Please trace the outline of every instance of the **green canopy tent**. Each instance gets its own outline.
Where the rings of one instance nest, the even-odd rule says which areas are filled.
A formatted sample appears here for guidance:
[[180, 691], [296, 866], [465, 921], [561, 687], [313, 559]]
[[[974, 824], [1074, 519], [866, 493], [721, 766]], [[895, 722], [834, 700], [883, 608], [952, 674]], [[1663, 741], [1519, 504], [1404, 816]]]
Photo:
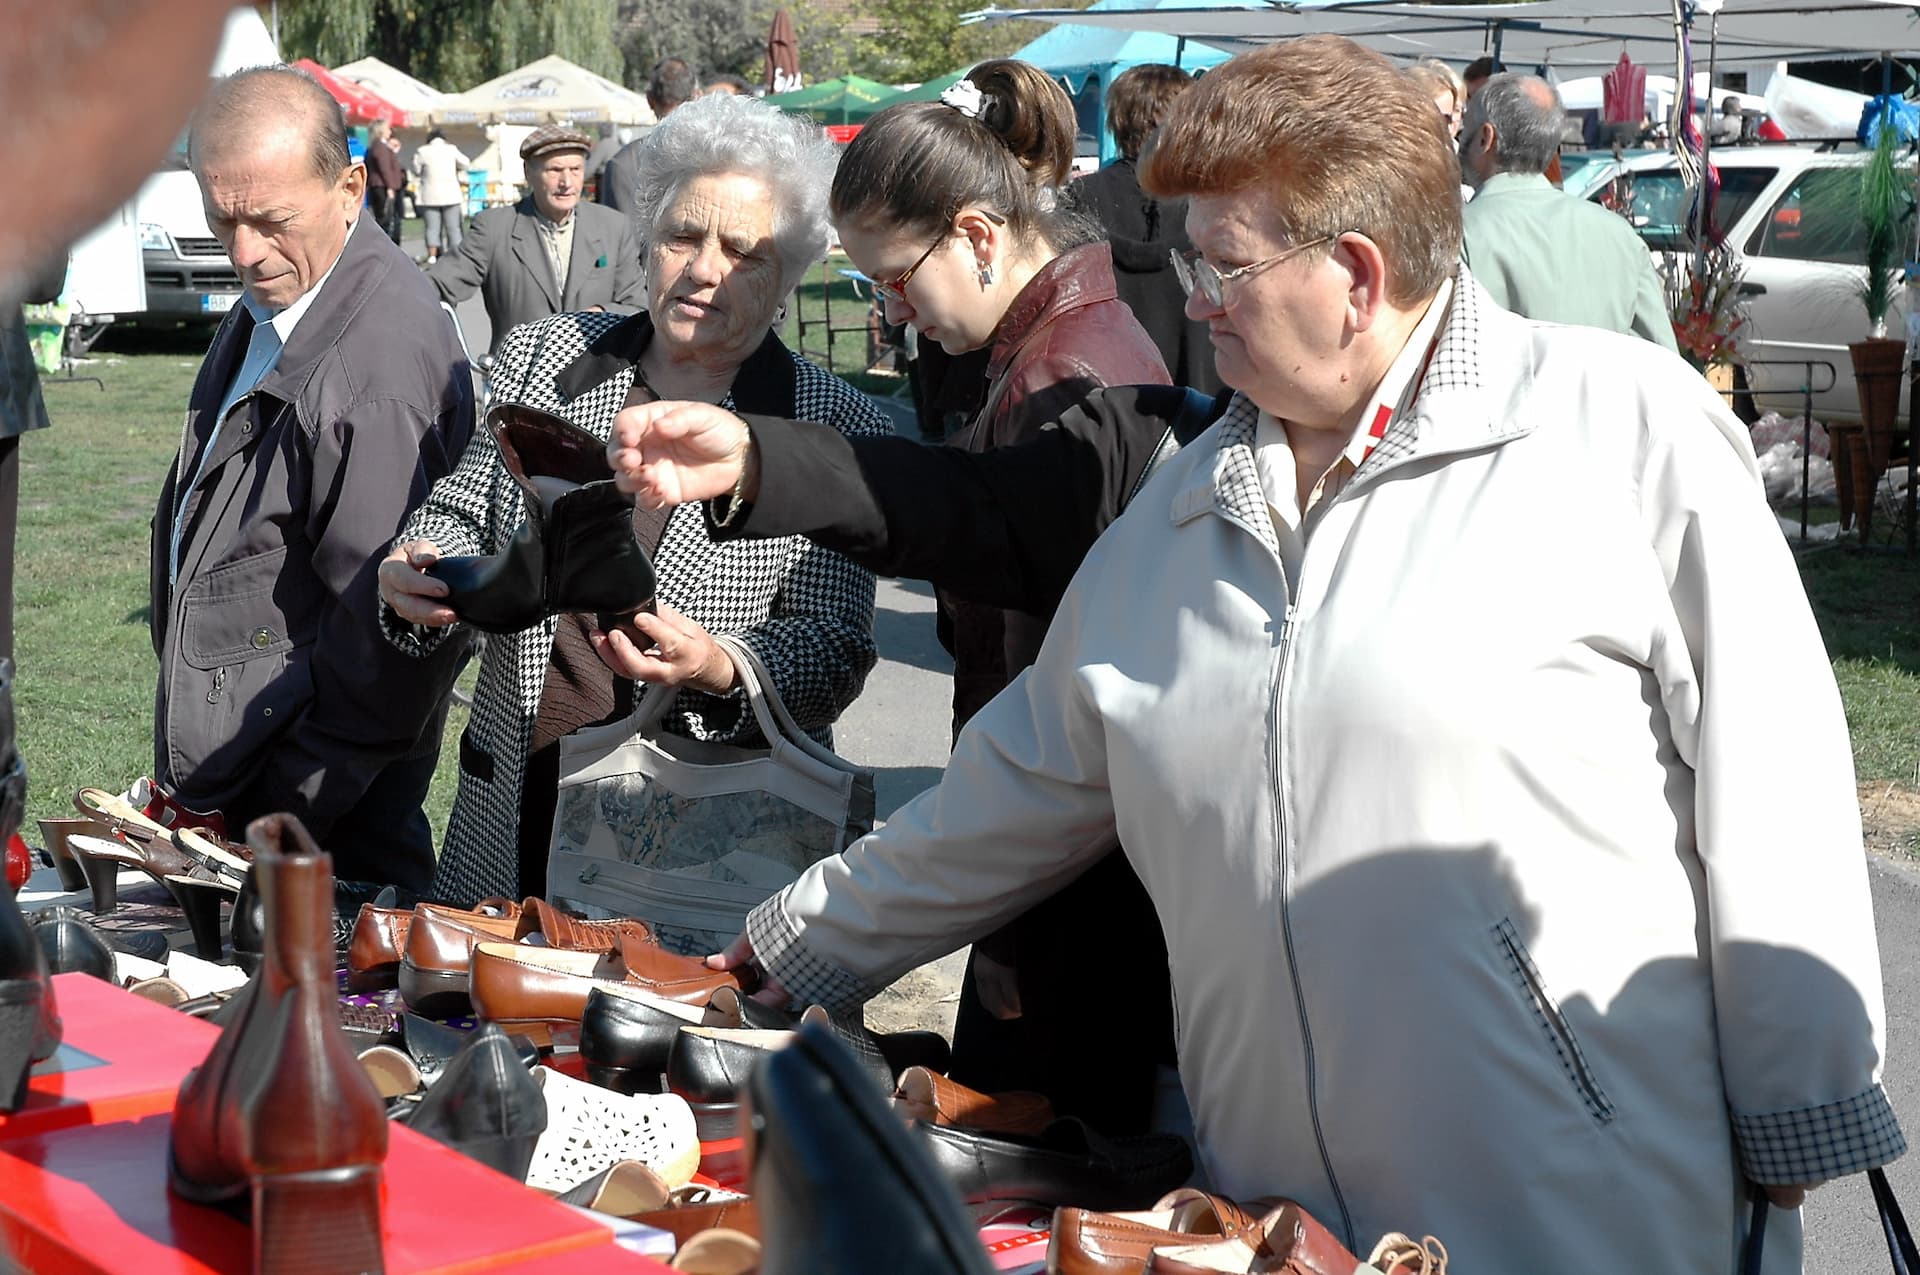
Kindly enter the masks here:
[[859, 125], [896, 94], [890, 87], [858, 76], [850, 75], [785, 93], [767, 96], [763, 101], [786, 112], [806, 115], [823, 125]]
[[963, 68], [929, 81], [909, 90], [898, 92], [879, 103], [876, 109], [883, 109], [905, 103], [937, 100], [943, 92], [964, 77], [971, 68]]

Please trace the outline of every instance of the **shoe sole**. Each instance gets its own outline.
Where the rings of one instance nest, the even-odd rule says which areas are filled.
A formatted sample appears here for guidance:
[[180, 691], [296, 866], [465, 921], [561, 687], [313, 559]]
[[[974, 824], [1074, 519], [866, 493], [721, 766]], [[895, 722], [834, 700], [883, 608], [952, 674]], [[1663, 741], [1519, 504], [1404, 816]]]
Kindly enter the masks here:
[[739, 1137], [741, 1104], [737, 1101], [725, 1103], [689, 1103], [694, 1115], [697, 1137], [702, 1143], [723, 1141]]
[[424, 1017], [441, 1019], [465, 1016], [472, 1014], [468, 970], [451, 971], [422, 969], [403, 959], [400, 963], [396, 980], [402, 999], [413, 1012]]

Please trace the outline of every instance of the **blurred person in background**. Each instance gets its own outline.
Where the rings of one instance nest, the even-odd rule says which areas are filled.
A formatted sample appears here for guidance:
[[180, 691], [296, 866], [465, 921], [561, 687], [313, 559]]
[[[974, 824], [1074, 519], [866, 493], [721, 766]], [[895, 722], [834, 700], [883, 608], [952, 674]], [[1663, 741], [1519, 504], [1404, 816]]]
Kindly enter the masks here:
[[415, 205], [424, 220], [428, 263], [436, 261], [443, 252], [457, 251], [461, 245], [464, 208], [468, 197], [466, 174], [469, 167], [467, 157], [447, 140], [443, 130], [435, 128], [429, 134], [427, 143], [415, 152], [410, 171], [416, 183]]
[[568, 124], [547, 124], [529, 133], [520, 146], [530, 192], [513, 206], [486, 210], [475, 218], [458, 250], [439, 259], [427, 272], [442, 301], [455, 304], [479, 291], [484, 300], [492, 335], [490, 354], [497, 354], [514, 326], [554, 314], [596, 311], [631, 315], [643, 301], [640, 256], [627, 217], [583, 200], [584, 166], [591, 139]]
[[1169, 65], [1148, 64], [1129, 68], [1114, 79], [1107, 94], [1107, 123], [1121, 155], [1112, 164], [1078, 179], [1068, 188], [1077, 202], [1103, 226], [1112, 255], [1117, 292], [1155, 344], [1174, 383], [1214, 395], [1220, 387], [1205, 326], [1184, 317], [1185, 296], [1174, 273], [1171, 254], [1192, 248], [1184, 227], [1185, 200], [1160, 201], [1141, 189], [1137, 169], [1138, 157], [1168, 106], [1193, 83], [1188, 73]]
[[[699, 95], [700, 87], [697, 75], [687, 62], [677, 57], [667, 57], [655, 65], [644, 93], [657, 121], [663, 121], [677, 108]], [[635, 190], [640, 147], [646, 141], [643, 137], [616, 152], [605, 164], [600, 176], [599, 203], [629, 215], [651, 194]]]
[[406, 181], [392, 139], [391, 127], [386, 121], [377, 121], [370, 126], [365, 161], [368, 174], [368, 206], [377, 224], [396, 245], [400, 242], [402, 194]]

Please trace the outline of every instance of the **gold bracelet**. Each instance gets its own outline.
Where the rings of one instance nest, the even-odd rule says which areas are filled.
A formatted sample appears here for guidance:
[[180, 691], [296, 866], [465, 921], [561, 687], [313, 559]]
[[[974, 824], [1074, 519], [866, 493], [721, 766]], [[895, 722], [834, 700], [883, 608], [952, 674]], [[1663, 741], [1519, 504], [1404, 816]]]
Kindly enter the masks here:
[[752, 452], [753, 440], [750, 428], [744, 434], [744, 440], [739, 454], [740, 471], [729, 497], [729, 503], [725, 516], [716, 518], [715, 525], [719, 527], [730, 527], [740, 515], [748, 473], [748, 463]]

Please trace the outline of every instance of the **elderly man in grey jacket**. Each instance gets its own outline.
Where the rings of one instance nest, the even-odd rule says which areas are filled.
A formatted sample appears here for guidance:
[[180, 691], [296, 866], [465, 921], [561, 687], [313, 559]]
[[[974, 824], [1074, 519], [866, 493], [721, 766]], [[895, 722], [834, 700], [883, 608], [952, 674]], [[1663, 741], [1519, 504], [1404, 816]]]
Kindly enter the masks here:
[[232, 831], [263, 812], [293, 811], [333, 854], [339, 877], [425, 888], [434, 869], [430, 833], [422, 808], [438, 751], [448, 691], [464, 655], [458, 642], [423, 662], [398, 653], [379, 635], [375, 568], [408, 513], [461, 456], [473, 428], [472, 376], [430, 285], [360, 208], [366, 170], [349, 158], [339, 108], [314, 81], [284, 67], [251, 69], [216, 83], [192, 123], [189, 152], [210, 226], [224, 245], [247, 294], [218, 330], [191, 392], [180, 452], [161, 492], [151, 542], [152, 637], [160, 665], [155, 714], [155, 776], [192, 809], [223, 811]]
[[643, 302], [639, 251], [629, 219], [615, 210], [583, 201], [584, 163], [591, 144], [587, 136], [569, 125], [549, 124], [533, 131], [520, 146], [531, 192], [511, 208], [490, 209], [475, 219], [457, 250], [438, 259], [428, 276], [443, 300], [453, 304], [480, 290], [492, 329], [490, 353], [497, 353], [512, 327], [559, 313], [599, 311], [631, 315]]

